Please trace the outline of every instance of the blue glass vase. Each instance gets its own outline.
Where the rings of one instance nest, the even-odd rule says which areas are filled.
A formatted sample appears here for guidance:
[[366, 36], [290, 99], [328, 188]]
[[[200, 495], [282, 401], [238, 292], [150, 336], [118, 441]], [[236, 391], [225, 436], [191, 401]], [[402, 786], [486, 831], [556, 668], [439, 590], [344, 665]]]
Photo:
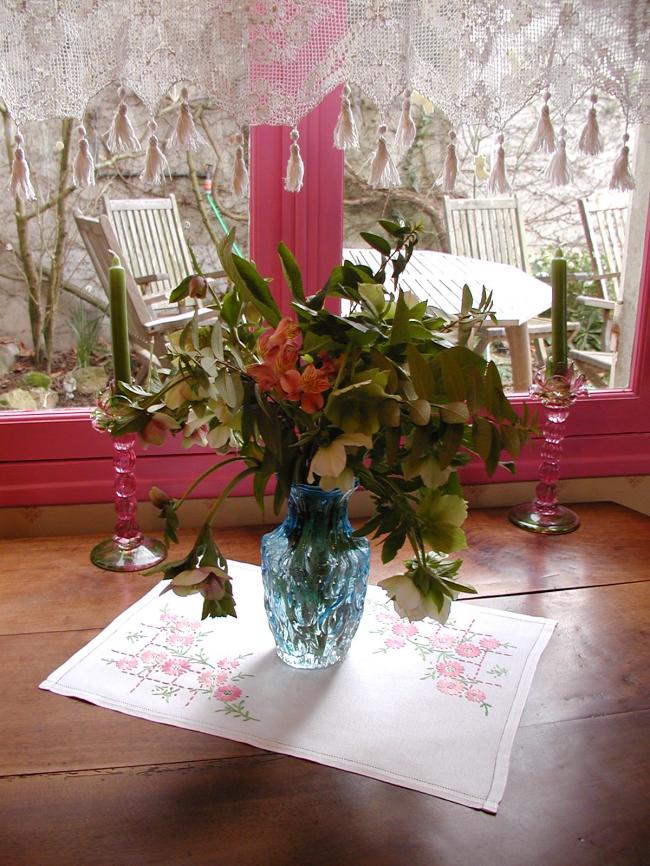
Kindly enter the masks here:
[[310, 669], [323, 668], [339, 662], [347, 653], [362, 616], [370, 562], [370, 547], [367, 539], [352, 537], [353, 530], [348, 517], [348, 503], [352, 490], [343, 493], [338, 489], [327, 492], [316, 485], [294, 484], [289, 492], [287, 517], [279, 527], [262, 537], [261, 550], [265, 605], [268, 621], [275, 640], [279, 657], [293, 667]]

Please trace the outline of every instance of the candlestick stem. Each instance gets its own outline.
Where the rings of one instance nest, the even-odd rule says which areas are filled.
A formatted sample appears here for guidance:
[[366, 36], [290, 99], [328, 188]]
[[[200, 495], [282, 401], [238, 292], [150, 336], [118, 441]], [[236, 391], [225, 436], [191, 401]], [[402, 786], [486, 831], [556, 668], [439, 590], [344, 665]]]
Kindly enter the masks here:
[[135, 465], [135, 435], [130, 435], [113, 438], [114, 498], [116, 517], [115, 531], [113, 537], [96, 545], [91, 552], [91, 560], [94, 565], [105, 570], [121, 572], [139, 571], [153, 566], [165, 559], [167, 549], [160, 541], [143, 535], [140, 531], [136, 517], [137, 507]]
[[534, 532], [546, 534], [564, 534], [576, 530], [580, 524], [578, 516], [570, 509], [559, 504], [557, 496], [557, 485], [560, 474], [560, 459], [570, 408], [575, 399], [586, 394], [585, 379], [581, 374], [576, 375], [570, 365], [565, 375], [556, 374], [548, 377], [543, 371], [538, 372], [530, 394], [540, 399], [546, 411], [546, 417], [542, 432], [543, 440], [540, 455], [540, 480], [536, 487], [534, 502], [516, 505], [509, 514], [510, 521], [518, 527]]

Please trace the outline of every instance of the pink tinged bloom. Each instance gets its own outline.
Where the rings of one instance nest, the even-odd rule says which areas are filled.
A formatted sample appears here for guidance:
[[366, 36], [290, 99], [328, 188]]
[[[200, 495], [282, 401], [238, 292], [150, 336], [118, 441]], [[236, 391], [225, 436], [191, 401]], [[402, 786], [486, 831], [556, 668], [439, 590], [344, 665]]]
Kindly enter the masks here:
[[172, 676], [178, 676], [184, 673], [188, 673], [191, 669], [189, 661], [185, 659], [168, 659], [162, 666], [162, 670], [163, 672]]
[[240, 688], [232, 684], [229, 684], [218, 687], [214, 693], [214, 697], [224, 702], [230, 702], [235, 700], [240, 697], [242, 693]]
[[170, 429], [177, 429], [179, 425], [175, 420], [161, 413], [155, 413], [139, 433], [142, 443], [146, 448], [149, 444], [158, 445], [163, 444], [167, 433]]
[[131, 657], [129, 658], [123, 658], [118, 660], [116, 664], [119, 670], [129, 672], [137, 669], [139, 664], [136, 658]]
[[473, 702], [480, 703], [484, 702], [486, 698], [486, 694], [482, 691], [474, 687], [470, 687], [465, 691], [464, 696], [467, 700]]
[[431, 644], [434, 648], [443, 650], [446, 649], [450, 649], [456, 644], [456, 639], [451, 635], [440, 633], [429, 638]]
[[487, 651], [493, 650], [497, 648], [501, 645], [500, 641], [493, 637], [484, 637], [479, 640], [479, 646], [483, 649]]
[[418, 634], [418, 629], [414, 624], [410, 623], [400, 622], [396, 622], [392, 627], [393, 633], [406, 637], [412, 637]]
[[405, 639], [401, 637], [387, 637], [384, 642], [386, 647], [390, 648], [397, 649], [404, 647], [406, 643]]
[[141, 661], [146, 665], [159, 665], [166, 661], [169, 657], [167, 653], [163, 651], [151, 650], [145, 650], [140, 655]]
[[460, 662], [449, 660], [443, 660], [436, 665], [436, 669], [439, 674], [450, 677], [455, 678], [462, 676], [464, 673], [464, 665]]
[[473, 644], [465, 642], [458, 645], [456, 650], [457, 654], [462, 656], [465, 658], [475, 658], [480, 655], [481, 655], [481, 651], [479, 647]]
[[464, 688], [462, 683], [457, 680], [451, 680], [441, 679], [436, 682], [436, 687], [441, 693], [451, 695], [458, 696], [462, 694]]

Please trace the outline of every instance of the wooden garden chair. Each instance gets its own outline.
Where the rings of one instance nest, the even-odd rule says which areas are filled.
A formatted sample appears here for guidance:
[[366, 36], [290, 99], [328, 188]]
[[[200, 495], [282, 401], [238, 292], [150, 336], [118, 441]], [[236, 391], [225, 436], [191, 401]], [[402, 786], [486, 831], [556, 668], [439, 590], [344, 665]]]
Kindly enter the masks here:
[[599, 293], [595, 296], [580, 295], [577, 300], [586, 306], [599, 309], [604, 314], [603, 351], [570, 350], [570, 356], [583, 370], [590, 380], [596, 384], [602, 385], [603, 381], [611, 387], [614, 374], [619, 334], [619, 322], [622, 310], [623, 292], [621, 277], [629, 206], [629, 197], [625, 195], [607, 193], [584, 199], [578, 199], [578, 206], [592, 269], [592, 273], [578, 275], [581, 280], [594, 282]]
[[[104, 214], [97, 219], [84, 216], [79, 210], [75, 210], [74, 218], [82, 240], [95, 269], [99, 281], [106, 294], [110, 298], [108, 272], [114, 253], [118, 255], [125, 267], [126, 279], [129, 331], [134, 349], [150, 360], [152, 343], [154, 355], [161, 355], [164, 351], [164, 335], [182, 328], [194, 315], [196, 307], [188, 306], [181, 313], [175, 307], [171, 312], [169, 306], [161, 307], [167, 296], [166, 292], [150, 290], [152, 285], [160, 282], [160, 274], [142, 275], [136, 278], [130, 271], [128, 259], [124, 254], [110, 222]], [[206, 307], [197, 310], [201, 323], [215, 319], [216, 312]]]
[[[517, 198], [455, 199], [444, 197], [444, 203], [450, 253], [510, 265], [530, 274], [524, 229]], [[535, 343], [537, 361], [540, 366], [547, 361], [546, 340], [550, 341], [552, 332], [551, 319], [537, 316], [528, 323], [529, 336]], [[477, 350], [482, 352], [491, 341], [505, 339], [505, 328], [498, 325], [484, 325], [480, 332]], [[568, 322], [567, 329], [570, 337], [574, 336], [580, 327], [578, 322]]]
[[[197, 272], [184, 233], [181, 219], [174, 194], [164, 198], [110, 200], [105, 194], [102, 198], [103, 208], [136, 281], [146, 278], [147, 282], [142, 284], [143, 295], [162, 292], [167, 298], [171, 292], [186, 276]], [[203, 274], [208, 278], [220, 280], [225, 289], [225, 272], [219, 270]]]

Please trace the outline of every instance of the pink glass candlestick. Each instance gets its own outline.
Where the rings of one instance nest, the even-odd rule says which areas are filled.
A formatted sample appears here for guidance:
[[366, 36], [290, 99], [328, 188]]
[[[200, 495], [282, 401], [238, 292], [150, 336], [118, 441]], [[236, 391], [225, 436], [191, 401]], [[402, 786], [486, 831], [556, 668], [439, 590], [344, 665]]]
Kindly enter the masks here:
[[115, 531], [113, 537], [97, 544], [91, 552], [90, 557], [93, 564], [102, 569], [119, 572], [130, 572], [139, 571], [153, 566], [164, 560], [167, 552], [164, 544], [156, 539], [144, 536], [139, 529], [136, 517], [137, 508], [135, 468], [135, 434], [113, 438], [115, 480], [114, 485], [114, 496], [116, 519]]
[[518, 527], [534, 532], [546, 534], [564, 534], [576, 530], [580, 524], [578, 516], [570, 509], [558, 503], [557, 494], [561, 451], [571, 404], [579, 397], [587, 394], [585, 378], [582, 374], [577, 374], [570, 364], [565, 375], [548, 375], [542, 369], [537, 373], [530, 394], [540, 399], [546, 411], [546, 419], [543, 429], [543, 442], [541, 450], [540, 477], [533, 502], [517, 505], [509, 513], [509, 520]]

